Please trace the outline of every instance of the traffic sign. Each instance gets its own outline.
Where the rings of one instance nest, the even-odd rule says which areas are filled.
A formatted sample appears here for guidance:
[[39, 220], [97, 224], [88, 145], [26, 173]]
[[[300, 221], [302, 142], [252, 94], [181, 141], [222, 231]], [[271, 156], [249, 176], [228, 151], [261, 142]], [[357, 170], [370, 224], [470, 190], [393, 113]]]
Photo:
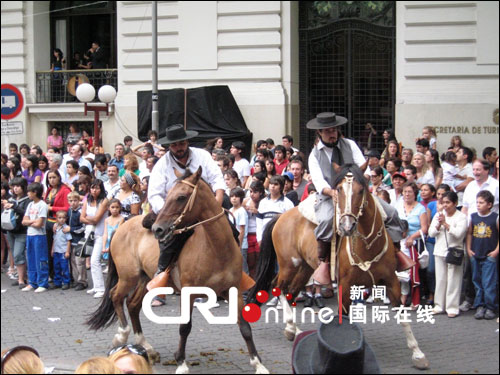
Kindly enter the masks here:
[[1, 120], [7, 120], [12, 119], [19, 115], [19, 114], [23, 108], [24, 100], [22, 94], [15, 86], [8, 84], [1, 84]]

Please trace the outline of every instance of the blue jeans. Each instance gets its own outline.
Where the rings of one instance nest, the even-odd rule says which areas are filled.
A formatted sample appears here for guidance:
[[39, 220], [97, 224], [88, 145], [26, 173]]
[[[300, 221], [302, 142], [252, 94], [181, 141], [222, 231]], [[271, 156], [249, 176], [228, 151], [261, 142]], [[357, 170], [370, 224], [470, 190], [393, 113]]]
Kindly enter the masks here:
[[22, 265], [26, 263], [26, 242], [27, 234], [14, 234], [11, 232], [7, 231], [7, 239], [14, 258], [15, 265]]
[[33, 236], [27, 236], [27, 256], [28, 276], [29, 284], [34, 288], [41, 287], [48, 288], [49, 267], [48, 264], [48, 248], [46, 235], [37, 235]]
[[54, 259], [54, 285], [59, 286], [62, 284], [70, 284], [70, 279], [69, 264], [68, 259], [65, 258], [64, 253], [58, 253], [54, 252], [53, 261]]
[[473, 306], [476, 308], [481, 306], [493, 311], [495, 311], [498, 307], [495, 303], [497, 279], [498, 278], [497, 271], [496, 258], [488, 257], [484, 260], [481, 260], [471, 257], [472, 275], [473, 283], [475, 288], [476, 294]]

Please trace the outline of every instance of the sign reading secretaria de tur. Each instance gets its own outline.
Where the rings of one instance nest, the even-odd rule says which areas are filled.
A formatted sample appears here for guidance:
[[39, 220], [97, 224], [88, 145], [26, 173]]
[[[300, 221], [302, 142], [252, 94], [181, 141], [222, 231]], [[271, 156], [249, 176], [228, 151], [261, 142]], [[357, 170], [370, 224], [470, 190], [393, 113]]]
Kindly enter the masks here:
[[2, 120], [1, 127], [1, 135], [3, 136], [16, 135], [23, 134], [24, 131], [23, 126], [23, 122], [18, 121], [14, 122], [3, 122]]
[[1, 84], [1, 120], [7, 120], [12, 119], [19, 115], [19, 114], [23, 108], [24, 100], [21, 92], [15, 86], [8, 84]]

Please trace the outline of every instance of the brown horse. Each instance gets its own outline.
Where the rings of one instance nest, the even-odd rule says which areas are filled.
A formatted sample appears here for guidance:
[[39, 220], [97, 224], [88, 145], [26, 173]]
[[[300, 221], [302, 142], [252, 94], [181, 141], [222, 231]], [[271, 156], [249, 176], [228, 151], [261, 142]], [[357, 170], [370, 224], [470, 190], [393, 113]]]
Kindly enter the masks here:
[[[336, 247], [337, 258], [331, 260], [332, 274], [337, 275], [338, 284], [342, 287], [342, 309], [348, 314], [350, 303], [350, 287], [354, 285], [369, 287], [375, 285], [385, 285], [388, 297], [393, 306], [400, 306], [400, 283], [395, 273], [396, 269], [395, 248], [385, 229], [382, 216], [373, 196], [369, 192], [364, 176], [360, 169], [353, 165], [347, 165], [340, 170], [334, 183], [338, 194], [336, 208], [336, 221], [334, 227], [338, 229], [332, 247]], [[317, 243], [313, 231], [315, 226], [301, 215], [297, 207], [270, 221], [263, 234], [256, 286], [250, 292], [249, 299], [254, 299], [258, 291], [267, 290], [272, 286], [279, 287], [283, 292], [280, 297], [286, 322], [285, 336], [292, 341], [300, 331], [293, 322], [292, 311], [285, 296], [288, 292], [294, 297], [303, 289], [319, 262], [317, 256]], [[416, 367], [423, 369], [428, 368], [428, 361], [420, 350], [409, 325], [402, 323], [407, 339], [407, 344], [413, 353], [412, 358]], [[274, 278], [275, 263], [277, 259], [279, 266], [279, 274]]]
[[[201, 166], [196, 173], [183, 176], [169, 192], [163, 208], [159, 213], [154, 226], [155, 234], [162, 240], [174, 233], [189, 227], [195, 231], [185, 244], [171, 272], [171, 283], [178, 291], [185, 287], [198, 286], [209, 287], [218, 295], [229, 301], [229, 289], [235, 287], [239, 290], [238, 297], [239, 328], [248, 348], [252, 366], [256, 367], [256, 373], [268, 373], [267, 369], [263, 366], [254, 344], [249, 323], [242, 318], [243, 301], [240, 286], [242, 275], [242, 256], [227, 220], [221, 213], [222, 209], [215, 199], [210, 186], [201, 179]], [[106, 328], [119, 318], [118, 332], [113, 339], [113, 345], [126, 344], [130, 330], [123, 309], [123, 301], [127, 296], [127, 304], [136, 338], [136, 343], [143, 345], [154, 358], [159, 357], [144, 337], [139, 319], [139, 314], [143, 299], [147, 292], [146, 285], [156, 270], [159, 253], [158, 242], [150, 231], [143, 228], [141, 224], [142, 217], [135, 217], [120, 226], [113, 237], [110, 250], [110, 264], [105, 294], [102, 302], [97, 311], [87, 320], [92, 329]], [[191, 330], [191, 318], [188, 324], [180, 324], [180, 341], [175, 356], [178, 366], [176, 373], [188, 373], [189, 369], [186, 363], [185, 349], [187, 338]], [[203, 296], [191, 295], [189, 310], [192, 317], [194, 298]]]

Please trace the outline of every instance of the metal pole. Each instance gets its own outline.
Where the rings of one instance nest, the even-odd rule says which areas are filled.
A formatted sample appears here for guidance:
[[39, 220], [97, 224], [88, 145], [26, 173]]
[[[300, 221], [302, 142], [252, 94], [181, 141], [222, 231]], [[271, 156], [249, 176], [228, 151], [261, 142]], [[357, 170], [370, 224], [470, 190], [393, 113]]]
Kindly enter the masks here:
[[159, 135], [159, 125], [158, 102], [158, 65], [157, 67], [158, 54], [157, 47], [158, 49], [157, 36], [157, 1], [153, 1], [152, 12], [152, 130], [156, 131]]
[[99, 147], [99, 124], [99, 111], [98, 109], [94, 109], [94, 137], [95, 145], [98, 149]]

